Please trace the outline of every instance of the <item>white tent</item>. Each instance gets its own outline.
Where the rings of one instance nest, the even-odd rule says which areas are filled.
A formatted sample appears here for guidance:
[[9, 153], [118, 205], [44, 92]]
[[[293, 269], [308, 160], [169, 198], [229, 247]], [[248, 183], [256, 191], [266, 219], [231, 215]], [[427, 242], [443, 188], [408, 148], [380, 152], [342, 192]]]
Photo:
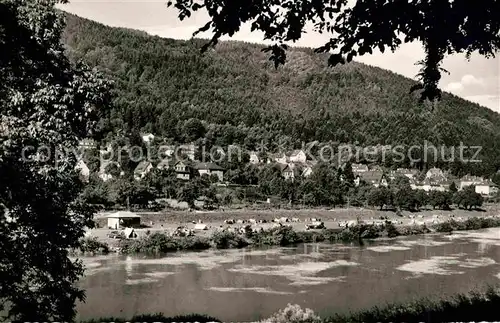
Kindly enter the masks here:
[[194, 228], [196, 230], [207, 230], [208, 228], [209, 227], [205, 224], [201, 223], [197, 223]]
[[137, 235], [134, 229], [132, 228], [125, 228], [123, 231], [125, 235], [125, 238], [129, 239], [133, 238], [137, 238]]

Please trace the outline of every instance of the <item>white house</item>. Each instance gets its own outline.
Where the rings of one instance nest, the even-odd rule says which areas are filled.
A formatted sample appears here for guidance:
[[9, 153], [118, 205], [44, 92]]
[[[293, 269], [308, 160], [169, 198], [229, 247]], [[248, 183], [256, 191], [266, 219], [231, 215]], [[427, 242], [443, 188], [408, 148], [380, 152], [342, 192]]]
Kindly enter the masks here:
[[493, 196], [497, 194], [499, 190], [497, 185], [489, 181], [482, 181], [484, 182], [475, 185], [475, 192], [480, 194], [484, 196]]
[[304, 163], [307, 161], [307, 157], [306, 153], [302, 150], [295, 150], [290, 153], [289, 161], [295, 163]]
[[311, 174], [312, 176], [313, 170], [311, 166], [307, 166], [305, 167], [304, 168], [302, 172], [302, 177], [309, 177]]
[[257, 153], [255, 152], [251, 152], [249, 153], [250, 159], [250, 163], [253, 164], [259, 164], [261, 162], [259, 157]]
[[282, 164], [286, 164], [288, 163], [288, 159], [286, 155], [287, 154], [282, 153], [279, 153], [271, 155], [271, 161], [269, 160], [268, 159], [268, 163], [271, 162], [272, 160], [277, 163]]
[[353, 173], [357, 173], [368, 172], [369, 170], [368, 166], [364, 164], [357, 164], [355, 163], [351, 165], [351, 166]]
[[153, 167], [151, 163], [152, 162], [145, 161], [141, 161], [137, 166], [134, 171], [134, 178], [135, 180], [139, 180], [145, 177], [147, 173], [149, 173]]
[[117, 230], [122, 227], [124, 228], [131, 227], [140, 227], [140, 221], [141, 217], [139, 215], [129, 211], [119, 211], [106, 216], [107, 220], [107, 224], [108, 228]]
[[142, 138], [143, 142], [148, 144], [149, 143], [153, 141], [155, 137], [153, 134], [149, 133], [142, 135]]
[[84, 159], [80, 159], [77, 163], [75, 167], [75, 170], [79, 171], [80, 174], [85, 182], [88, 182], [89, 180], [90, 174], [90, 170], [86, 163], [82, 160]]
[[467, 175], [463, 177], [460, 180], [459, 190], [461, 190], [468, 186], [481, 184], [485, 183], [485, 182], [484, 178], [475, 176]]

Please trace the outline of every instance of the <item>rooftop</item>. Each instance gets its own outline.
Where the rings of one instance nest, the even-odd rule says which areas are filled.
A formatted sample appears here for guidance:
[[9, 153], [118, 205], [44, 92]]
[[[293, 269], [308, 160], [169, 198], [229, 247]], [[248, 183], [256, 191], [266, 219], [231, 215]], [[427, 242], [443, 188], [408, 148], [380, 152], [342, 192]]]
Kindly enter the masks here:
[[140, 218], [141, 216], [135, 213], [128, 211], [120, 211], [104, 216], [107, 218]]

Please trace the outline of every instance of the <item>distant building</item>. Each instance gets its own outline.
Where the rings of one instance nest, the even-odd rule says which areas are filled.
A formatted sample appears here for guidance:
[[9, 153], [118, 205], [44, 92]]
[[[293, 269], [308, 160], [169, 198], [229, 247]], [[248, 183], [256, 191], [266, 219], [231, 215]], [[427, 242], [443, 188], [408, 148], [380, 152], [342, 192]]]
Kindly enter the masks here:
[[148, 144], [152, 142], [154, 140], [155, 136], [153, 134], [149, 133], [142, 135], [142, 139], [144, 143]]
[[307, 157], [306, 153], [302, 150], [293, 150], [289, 155], [289, 161], [293, 163], [304, 163], [307, 161]]
[[417, 175], [418, 174], [418, 170], [415, 169], [399, 168], [394, 172], [395, 175], [399, 175], [404, 176], [410, 179], [414, 179]]
[[388, 185], [388, 181], [386, 176], [383, 172], [379, 171], [366, 171], [368, 172], [363, 172], [355, 176], [354, 184], [358, 187], [362, 180], [363, 181], [376, 187], [382, 186], [387, 187]]
[[139, 180], [145, 177], [147, 173], [149, 173], [153, 167], [151, 163], [152, 162], [145, 161], [141, 161], [137, 166], [134, 171], [134, 178], [135, 180]]
[[75, 167], [75, 170], [79, 171], [80, 174], [84, 182], [88, 182], [90, 177], [90, 170], [86, 163], [82, 160], [84, 159], [80, 159], [77, 163]]
[[276, 163], [285, 165], [286, 164], [288, 163], [288, 159], [285, 153], [277, 153], [275, 154], [270, 154], [268, 158], [268, 163], [276, 162]]
[[481, 177], [467, 175], [463, 177], [460, 180], [459, 190], [461, 190], [468, 186], [480, 184], [485, 183], [485, 179]]
[[223, 182], [224, 168], [214, 163], [198, 163], [194, 168], [199, 172], [200, 176], [205, 175], [212, 176], [210, 175], [215, 174], [218, 178], [220, 182]]
[[107, 225], [109, 229], [113, 229], [117, 230], [121, 228], [135, 228], [140, 227], [140, 221], [141, 217], [137, 214], [133, 213], [129, 211], [118, 211], [120, 212], [113, 213], [106, 216], [107, 220]]
[[416, 189], [423, 190], [427, 192], [434, 191], [439, 191], [443, 192], [447, 190], [445, 186], [442, 184], [445, 182], [440, 182], [429, 180], [431, 179], [425, 179], [425, 180], [416, 184], [414, 189]]
[[480, 183], [476, 184], [475, 185], [475, 192], [480, 194], [483, 196], [488, 197], [493, 196], [497, 194], [499, 190], [498, 186], [494, 183], [488, 180], [486, 180]]
[[189, 180], [191, 177], [192, 172], [192, 168], [190, 164], [188, 162], [182, 161], [177, 161], [174, 165], [174, 169], [177, 175], [177, 178], [185, 180]]
[[286, 165], [280, 164], [282, 176], [283, 176], [285, 180], [291, 180], [293, 181], [295, 177], [295, 173], [293, 168], [294, 167], [289, 164], [284, 164]]
[[252, 151], [252, 152], [249, 153], [250, 159], [250, 163], [253, 164], [259, 164], [261, 161], [259, 157], [257, 152]]
[[79, 142], [79, 148], [88, 149], [93, 149], [97, 147], [95, 140], [89, 138], [85, 138]]
[[351, 166], [353, 173], [357, 173], [368, 172], [369, 170], [368, 166], [364, 164], [355, 164], [355, 163], [351, 165]]
[[428, 170], [425, 176], [425, 179], [427, 179], [433, 182], [443, 182], [447, 180], [447, 178], [443, 171], [441, 169], [437, 168], [432, 168]]

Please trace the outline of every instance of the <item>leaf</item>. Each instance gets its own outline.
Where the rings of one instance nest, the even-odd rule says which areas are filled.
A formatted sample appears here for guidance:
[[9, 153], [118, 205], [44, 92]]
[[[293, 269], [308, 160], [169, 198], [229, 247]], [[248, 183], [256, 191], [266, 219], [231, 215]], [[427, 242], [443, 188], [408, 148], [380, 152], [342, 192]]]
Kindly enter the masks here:
[[331, 66], [335, 66], [339, 64], [345, 64], [345, 60], [342, 56], [341, 54], [331, 54], [328, 60], [328, 65]]

